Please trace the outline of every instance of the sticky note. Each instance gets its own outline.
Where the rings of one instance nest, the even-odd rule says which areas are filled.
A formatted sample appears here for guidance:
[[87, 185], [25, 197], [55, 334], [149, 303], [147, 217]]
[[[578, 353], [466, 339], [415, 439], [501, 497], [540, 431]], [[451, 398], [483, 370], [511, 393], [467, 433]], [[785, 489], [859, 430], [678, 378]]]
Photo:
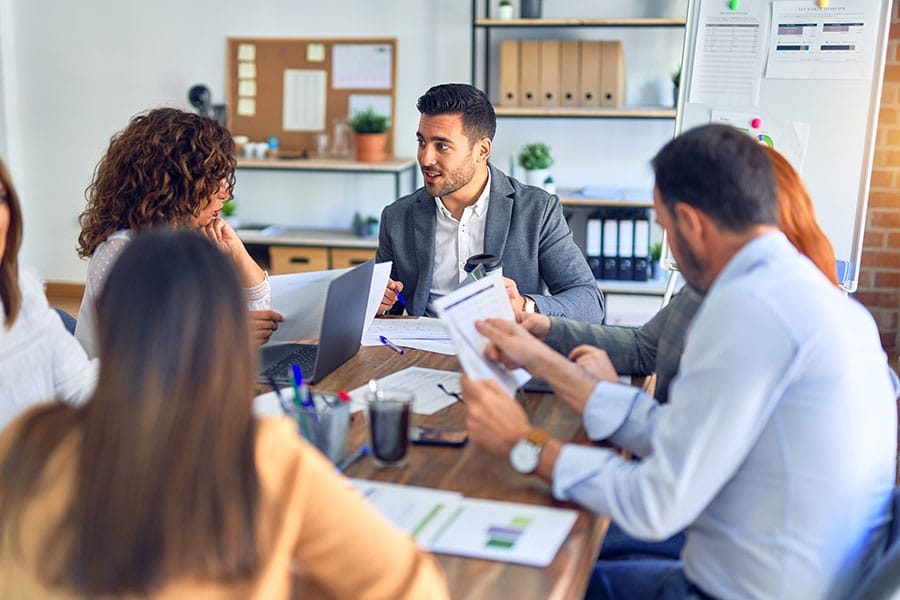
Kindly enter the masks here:
[[237, 54], [237, 59], [240, 61], [255, 61], [255, 44], [243, 43], [238, 45]]
[[256, 109], [255, 104], [255, 98], [239, 98], [237, 105], [237, 114], [241, 116], [255, 116]]
[[311, 43], [307, 45], [307, 62], [323, 62], [325, 59], [325, 49], [324, 44], [318, 43]]
[[256, 97], [256, 79], [247, 79], [245, 80], [240, 80], [238, 84], [238, 96], [243, 97]]
[[238, 75], [237, 75], [239, 79], [255, 79], [256, 75], [255, 62], [239, 62], [238, 65]]

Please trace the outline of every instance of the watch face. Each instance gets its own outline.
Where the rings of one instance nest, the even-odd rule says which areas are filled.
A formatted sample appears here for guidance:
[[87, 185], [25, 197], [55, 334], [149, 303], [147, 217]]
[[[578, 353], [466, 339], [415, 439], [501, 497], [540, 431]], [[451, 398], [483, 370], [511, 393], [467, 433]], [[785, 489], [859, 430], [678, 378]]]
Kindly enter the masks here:
[[510, 454], [510, 462], [514, 469], [521, 473], [528, 474], [532, 473], [536, 470], [539, 463], [540, 451], [539, 447], [525, 440], [521, 440], [512, 447]]

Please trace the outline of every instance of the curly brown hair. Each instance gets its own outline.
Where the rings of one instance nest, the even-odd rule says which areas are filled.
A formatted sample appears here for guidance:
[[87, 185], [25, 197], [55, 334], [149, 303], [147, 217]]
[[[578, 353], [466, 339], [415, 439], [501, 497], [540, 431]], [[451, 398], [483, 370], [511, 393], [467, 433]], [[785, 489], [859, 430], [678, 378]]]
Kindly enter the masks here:
[[78, 239], [78, 255], [83, 258], [91, 256], [98, 246], [116, 231], [126, 228], [136, 232], [161, 224], [180, 226], [189, 222], [218, 190], [224, 179], [230, 196], [233, 190], [236, 160], [233, 155], [234, 143], [229, 131], [212, 119], [172, 108], [158, 108], [132, 118], [127, 127], [112, 137], [108, 150], [95, 169], [92, 182], [85, 191], [87, 206], [78, 219], [82, 229]]

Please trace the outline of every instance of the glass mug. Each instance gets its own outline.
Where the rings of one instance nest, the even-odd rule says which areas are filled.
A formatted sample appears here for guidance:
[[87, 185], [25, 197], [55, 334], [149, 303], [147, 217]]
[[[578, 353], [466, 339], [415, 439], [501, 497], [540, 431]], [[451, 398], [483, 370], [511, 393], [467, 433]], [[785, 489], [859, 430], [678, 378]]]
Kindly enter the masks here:
[[367, 416], [369, 427], [371, 452], [374, 463], [380, 467], [400, 467], [406, 465], [409, 445], [410, 417], [413, 400], [413, 393], [401, 390], [379, 390], [374, 392], [370, 391], [366, 393]]

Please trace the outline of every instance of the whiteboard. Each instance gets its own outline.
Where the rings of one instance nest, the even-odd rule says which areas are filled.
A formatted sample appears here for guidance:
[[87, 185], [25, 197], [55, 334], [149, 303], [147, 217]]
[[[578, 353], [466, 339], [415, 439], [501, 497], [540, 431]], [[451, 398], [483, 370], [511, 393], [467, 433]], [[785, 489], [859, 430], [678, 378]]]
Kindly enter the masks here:
[[709, 122], [729, 123], [779, 150], [800, 173], [813, 200], [820, 225], [834, 247], [842, 286], [852, 293], [857, 285], [890, 19], [891, 0], [689, 0], [675, 133]]

